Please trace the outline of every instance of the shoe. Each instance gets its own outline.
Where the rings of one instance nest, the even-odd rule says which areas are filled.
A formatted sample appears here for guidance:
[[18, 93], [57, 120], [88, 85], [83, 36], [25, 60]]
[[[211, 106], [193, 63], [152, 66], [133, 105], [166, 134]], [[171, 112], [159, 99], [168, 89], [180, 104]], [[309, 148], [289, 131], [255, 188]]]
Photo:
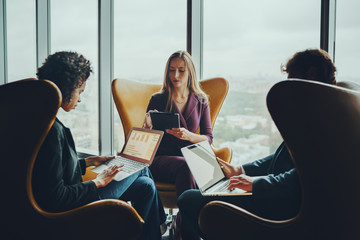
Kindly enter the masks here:
[[164, 235], [167, 230], [167, 226], [166, 223], [164, 223], [160, 225], [160, 229], [161, 235]]

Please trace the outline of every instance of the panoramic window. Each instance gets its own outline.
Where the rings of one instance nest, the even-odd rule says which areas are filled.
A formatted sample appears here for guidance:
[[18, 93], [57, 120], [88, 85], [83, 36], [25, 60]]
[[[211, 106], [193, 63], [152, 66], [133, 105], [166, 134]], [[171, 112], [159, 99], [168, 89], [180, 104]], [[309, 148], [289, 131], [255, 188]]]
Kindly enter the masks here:
[[[98, 0], [79, 0], [75, 1], [69, 0], [51, 0], [51, 53], [59, 51], [75, 51], [83, 55], [92, 63], [93, 71], [86, 83], [86, 88], [84, 92], [81, 96], [81, 102], [76, 109], [69, 113], [59, 110], [58, 117], [65, 125], [71, 129], [75, 142], [78, 151], [87, 153], [98, 154], [99, 150], [98, 102], [98, 10]], [[86, 5], [86, 10], [83, 9]]]
[[36, 76], [36, 26], [35, 0], [8, 0], [6, 3], [6, 12], [7, 34], [7, 52], [8, 82], [10, 82], [26, 78], [35, 78]]
[[[150, 83], [162, 84], [166, 61], [172, 53], [178, 50], [186, 50], [186, 1], [180, 0], [174, 0], [142, 1], [136, 0], [130, 1], [116, 0], [114, 3], [114, 78], [119, 78]], [[124, 142], [124, 135], [119, 116], [114, 106], [114, 151], [120, 151]]]
[[337, 1], [336, 15], [336, 35], [335, 60], [335, 64], [337, 68], [337, 81], [352, 81], [356, 82], [360, 84], [360, 79], [358, 71], [358, 67], [360, 66], [360, 48], [358, 40], [360, 36], [360, 15], [358, 14], [358, 10], [360, 6], [360, 2], [356, 0], [350, 0], [346, 1]]
[[218, 11], [225, 8], [224, 2], [213, 0], [205, 0], [204, 4], [203, 69], [203, 78], [222, 77], [226, 78], [230, 85], [229, 92], [215, 125], [214, 134], [214, 143], [216, 147], [229, 146], [234, 150], [233, 164], [241, 164], [262, 158], [275, 151], [282, 140], [267, 110], [266, 103], [266, 95], [273, 84], [287, 78], [285, 74], [281, 73], [280, 68], [295, 52], [310, 48], [320, 48], [320, 7], [321, 1], [306, 0], [302, 1], [290, 0], [269, 1], [265, 0], [248, 1], [242, 0], [226, 0], [226, 11]]

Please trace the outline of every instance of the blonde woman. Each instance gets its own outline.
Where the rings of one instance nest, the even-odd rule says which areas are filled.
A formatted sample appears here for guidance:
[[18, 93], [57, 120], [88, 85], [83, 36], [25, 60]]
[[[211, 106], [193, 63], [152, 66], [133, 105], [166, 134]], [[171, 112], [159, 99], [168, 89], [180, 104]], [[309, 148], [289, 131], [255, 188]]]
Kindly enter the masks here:
[[[196, 183], [181, 153], [181, 148], [185, 146], [203, 141], [209, 141], [211, 144], [213, 138], [211, 126], [209, 107], [206, 94], [201, 89], [197, 77], [193, 61], [191, 55], [185, 51], [177, 51], [170, 56], [166, 65], [163, 84], [161, 91], [153, 95], [148, 106], [144, 124], [144, 128], [151, 128], [152, 124], [149, 112], [154, 111], [179, 113], [180, 119], [180, 128], [167, 129], [162, 140], [154, 160], [150, 168], [155, 180], [175, 184], [176, 186], [177, 195], [180, 196], [185, 190], [197, 188]], [[200, 134], [195, 133], [200, 126]], [[177, 221], [180, 221], [178, 216]]]

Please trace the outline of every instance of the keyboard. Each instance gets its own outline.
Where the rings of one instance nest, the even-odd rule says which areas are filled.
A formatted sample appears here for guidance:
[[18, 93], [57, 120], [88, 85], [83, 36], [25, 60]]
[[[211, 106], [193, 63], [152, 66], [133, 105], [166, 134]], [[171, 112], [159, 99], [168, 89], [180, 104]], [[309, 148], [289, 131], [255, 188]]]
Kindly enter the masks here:
[[125, 165], [120, 169], [123, 171], [129, 173], [133, 173], [143, 169], [143, 168], [147, 167], [147, 164], [139, 162], [122, 157], [118, 157], [120, 156], [117, 157], [105, 163], [107, 166], [118, 165]]
[[229, 180], [226, 181], [223, 181], [222, 183], [215, 186], [216, 187], [211, 188], [211, 190], [207, 192], [231, 192], [228, 190], [227, 189], [229, 182]]

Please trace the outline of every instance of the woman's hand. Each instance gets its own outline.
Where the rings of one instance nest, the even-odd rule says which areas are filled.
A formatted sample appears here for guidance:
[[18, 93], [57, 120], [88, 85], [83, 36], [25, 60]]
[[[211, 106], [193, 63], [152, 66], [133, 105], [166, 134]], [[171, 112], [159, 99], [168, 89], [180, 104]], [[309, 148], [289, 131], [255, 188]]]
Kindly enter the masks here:
[[255, 179], [251, 177], [243, 174], [240, 175], [231, 177], [229, 183], [228, 190], [235, 188], [237, 188], [242, 189], [242, 190], [251, 192], [252, 190], [252, 184], [254, 180]]
[[227, 162], [217, 157], [217, 159], [226, 177], [229, 178], [242, 174], [242, 171], [241, 167], [237, 166], [234, 166]]
[[156, 110], [149, 110], [145, 115], [145, 119], [144, 121], [143, 128], [152, 129], [152, 123], [150, 115], [150, 112], [158, 112], [158, 110], [154, 109]]
[[186, 140], [192, 142], [192, 138], [194, 134], [195, 133], [193, 133], [189, 131], [185, 128], [174, 128], [170, 129], [167, 129], [166, 132], [174, 136], [179, 139], [184, 140]]
[[98, 166], [107, 161], [111, 159], [115, 158], [115, 156], [111, 156], [107, 157], [103, 156], [95, 156], [91, 157], [85, 158], [86, 167], [93, 166]]
[[93, 181], [94, 181], [97, 187], [97, 188], [104, 187], [110, 183], [114, 178], [119, 171], [121, 171], [121, 167], [123, 167], [123, 165], [113, 165], [103, 171], [99, 174], [97, 175], [96, 179], [92, 180]]

